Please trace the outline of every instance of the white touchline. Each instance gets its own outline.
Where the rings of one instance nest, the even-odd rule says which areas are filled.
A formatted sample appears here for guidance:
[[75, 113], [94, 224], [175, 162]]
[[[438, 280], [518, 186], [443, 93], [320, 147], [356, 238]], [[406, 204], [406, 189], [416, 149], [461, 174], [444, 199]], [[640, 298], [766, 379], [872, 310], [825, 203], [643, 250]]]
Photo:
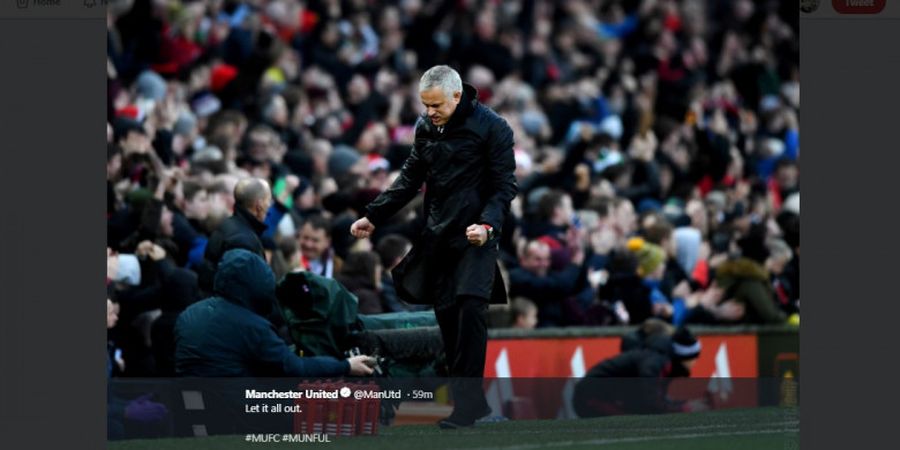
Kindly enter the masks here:
[[[696, 425], [680, 427], [649, 427], [643, 428], [637, 427], [617, 427], [603, 428], [603, 431], [630, 432], [650, 431], [661, 432], [702, 430], [735, 428], [748, 426], [745, 424], [737, 423], [731, 424]], [[479, 435], [502, 434], [508, 434], [510, 430], [500, 429], [489, 429], [474, 427], [476, 428], [465, 430], [458, 430], [453, 434], [462, 435]], [[796, 426], [800, 424], [799, 420], [787, 421], [769, 422], [753, 424], [755, 426], [762, 427], [783, 426], [781, 427]], [[552, 431], [556, 433], [565, 432], [584, 432], [585, 428], [574, 428], [554, 427]], [[548, 433], [548, 430], [516, 430], [515, 434], [543, 434]], [[423, 431], [420, 435], [430, 435], [431, 431]], [[477, 448], [468, 448], [464, 450], [480, 450]]]
[[723, 432], [711, 433], [699, 433], [681, 434], [645, 437], [608, 438], [576, 441], [569, 441], [551, 442], [539, 444], [519, 445], [500, 447], [495, 446], [478, 448], [467, 448], [463, 450], [485, 450], [492, 449], [515, 450], [522, 450], [552, 447], [563, 447], [587, 445], [597, 446], [601, 445], [668, 440], [701, 438], [712, 437], [734, 436], [760, 434], [777, 434], [791, 432], [799, 432], [798, 428], [781, 428], [779, 429], [768, 429], [748, 431]]

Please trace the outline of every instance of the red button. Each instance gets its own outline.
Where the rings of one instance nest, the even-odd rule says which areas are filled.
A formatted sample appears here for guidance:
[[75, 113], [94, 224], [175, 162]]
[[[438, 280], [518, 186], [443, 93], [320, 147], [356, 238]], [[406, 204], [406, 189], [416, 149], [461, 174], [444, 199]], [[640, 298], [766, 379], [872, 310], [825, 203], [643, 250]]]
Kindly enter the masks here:
[[876, 14], [882, 11], [886, 4], [886, 0], [832, 0], [832, 6], [838, 13], [845, 14]]

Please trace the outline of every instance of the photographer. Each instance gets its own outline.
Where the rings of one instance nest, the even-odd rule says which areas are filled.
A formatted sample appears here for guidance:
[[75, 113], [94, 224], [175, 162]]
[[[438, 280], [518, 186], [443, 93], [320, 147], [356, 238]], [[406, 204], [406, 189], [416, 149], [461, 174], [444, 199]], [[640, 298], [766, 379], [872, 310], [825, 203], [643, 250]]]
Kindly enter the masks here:
[[275, 280], [272, 271], [261, 257], [247, 250], [235, 249], [225, 253], [216, 273], [214, 284], [215, 296], [194, 304], [186, 309], [178, 319], [175, 330], [175, 372], [181, 376], [228, 376], [232, 377], [261, 376], [292, 376], [325, 377], [348, 375], [359, 376], [372, 374], [372, 369], [367, 364], [371, 359], [366, 355], [355, 356], [343, 361], [328, 357], [297, 357], [278, 335], [272, 323], [266, 319], [275, 304]]

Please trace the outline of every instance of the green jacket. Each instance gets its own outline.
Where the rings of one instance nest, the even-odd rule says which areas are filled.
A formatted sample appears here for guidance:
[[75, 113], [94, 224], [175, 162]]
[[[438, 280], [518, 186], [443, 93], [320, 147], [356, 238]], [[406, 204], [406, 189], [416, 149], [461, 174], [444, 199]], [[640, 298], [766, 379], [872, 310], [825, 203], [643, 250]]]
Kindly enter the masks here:
[[726, 291], [723, 299], [735, 299], [743, 303], [746, 309], [744, 323], [784, 323], [787, 317], [777, 306], [767, 270], [760, 264], [748, 258], [740, 258], [723, 262], [716, 270], [716, 283]]

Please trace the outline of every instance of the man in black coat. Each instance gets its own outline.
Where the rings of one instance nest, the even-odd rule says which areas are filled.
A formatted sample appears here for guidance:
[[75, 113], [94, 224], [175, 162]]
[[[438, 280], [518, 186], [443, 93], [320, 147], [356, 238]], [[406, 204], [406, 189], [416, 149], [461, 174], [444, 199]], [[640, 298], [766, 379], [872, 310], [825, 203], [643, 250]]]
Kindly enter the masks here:
[[394, 184], [369, 204], [366, 215], [351, 226], [351, 234], [358, 238], [367, 237], [417, 195], [423, 182], [427, 185], [425, 196], [426, 225], [409, 253], [392, 272], [397, 292], [401, 299], [414, 304], [433, 304], [442, 335], [450, 373], [455, 380], [451, 385], [455, 405], [452, 415], [438, 423], [443, 429], [466, 426], [491, 413], [480, 384], [485, 362], [487, 335], [487, 303], [506, 303], [506, 294], [497, 264], [499, 235], [511, 201], [517, 193], [512, 130], [500, 116], [477, 101], [477, 91], [471, 85], [463, 84], [458, 73], [448, 66], [435, 66], [425, 72], [420, 81], [419, 92], [427, 113], [416, 122], [414, 147]]
[[272, 197], [268, 182], [262, 179], [254, 178], [247, 178], [239, 181], [234, 188], [234, 194], [235, 202], [233, 215], [224, 220], [219, 227], [215, 230], [210, 238], [205, 251], [206, 264], [200, 272], [201, 287], [209, 293], [217, 267], [223, 255], [229, 250], [236, 249], [244, 249], [264, 257], [264, 248], [260, 237], [267, 227], [264, 222], [268, 211], [272, 203]]

